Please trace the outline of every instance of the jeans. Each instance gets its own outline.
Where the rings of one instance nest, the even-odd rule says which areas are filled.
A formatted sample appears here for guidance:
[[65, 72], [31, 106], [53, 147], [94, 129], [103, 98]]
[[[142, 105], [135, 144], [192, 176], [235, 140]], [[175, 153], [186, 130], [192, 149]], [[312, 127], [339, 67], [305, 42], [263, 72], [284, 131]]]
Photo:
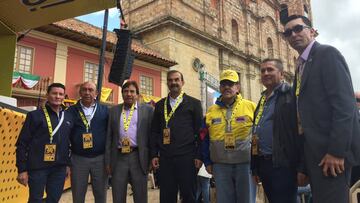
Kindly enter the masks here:
[[213, 166], [213, 173], [215, 181], [217, 202], [222, 203], [255, 203], [256, 197], [256, 187], [251, 177], [250, 171], [250, 167], [249, 163], [231, 164], [222, 164], [215, 163]]
[[200, 194], [202, 195], [203, 203], [209, 203], [210, 201], [209, 191], [210, 189], [210, 178], [203, 177], [201, 176], [197, 176], [197, 187], [196, 198], [196, 202], [200, 202], [199, 197], [200, 199]]
[[45, 201], [47, 203], [57, 203], [60, 199], [63, 190], [66, 174], [66, 166], [55, 166], [50, 168], [37, 170], [32, 170], [28, 172], [29, 176], [29, 203], [42, 203], [44, 192], [44, 188], [47, 195]]

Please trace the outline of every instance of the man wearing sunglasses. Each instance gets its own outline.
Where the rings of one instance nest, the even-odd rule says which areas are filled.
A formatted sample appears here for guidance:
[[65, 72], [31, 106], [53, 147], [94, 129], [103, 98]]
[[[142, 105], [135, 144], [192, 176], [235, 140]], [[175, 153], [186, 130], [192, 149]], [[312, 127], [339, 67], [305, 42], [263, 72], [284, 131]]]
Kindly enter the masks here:
[[[313, 197], [314, 202], [326, 202], [328, 203], [349, 202], [349, 183], [351, 167], [360, 163], [360, 147], [358, 147], [360, 140], [360, 134], [357, 109], [355, 104], [354, 95], [350, 73], [348, 67], [344, 58], [336, 48], [326, 45], [322, 45], [315, 41], [316, 32], [312, 27], [311, 22], [304, 16], [293, 15], [288, 17], [285, 27], [284, 37], [288, 40], [289, 44], [299, 53], [298, 63], [294, 85], [295, 94], [297, 103], [298, 125], [299, 136], [303, 136], [304, 140], [304, 153], [305, 163], [310, 180]], [[300, 181], [303, 177], [297, 176]]]

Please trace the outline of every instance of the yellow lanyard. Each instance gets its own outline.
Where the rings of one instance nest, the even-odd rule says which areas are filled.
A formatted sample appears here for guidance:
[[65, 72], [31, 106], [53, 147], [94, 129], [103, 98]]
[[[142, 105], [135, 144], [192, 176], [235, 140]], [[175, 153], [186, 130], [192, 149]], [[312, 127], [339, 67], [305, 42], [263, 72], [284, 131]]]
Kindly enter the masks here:
[[266, 98], [264, 94], [261, 98], [261, 99], [257, 115], [255, 119], [255, 126], [257, 126], [260, 120], [263, 113], [266, 100]]
[[62, 112], [60, 121], [59, 122], [55, 129], [56, 130], [53, 130], [49, 114], [45, 106], [42, 107], [42, 108], [44, 112], [47, 124], [50, 137], [50, 143], [52, 143], [54, 134], [58, 131], [64, 119], [64, 112]]
[[[85, 117], [84, 113], [80, 110], [79, 109], [79, 113], [84, 125], [85, 125], [86, 129], [86, 132], [88, 132], [90, 127], [90, 124]], [[97, 107], [97, 106], [96, 104], [93, 110], [93, 112], [91, 116], [90, 121], [91, 123], [91, 120], [93, 117], [96, 111]]]
[[296, 89], [295, 94], [297, 98], [299, 95], [301, 83], [301, 79], [299, 73], [299, 71], [296, 78]]
[[128, 128], [129, 128], [132, 117], [134, 112], [135, 106], [135, 104], [131, 104], [133, 105], [131, 106], [129, 115], [126, 119], [126, 115], [125, 110], [123, 105], [123, 108], [122, 113], [124, 128], [125, 133], [127, 133]]
[[175, 104], [170, 113], [168, 115], [167, 109], [167, 105], [168, 97], [166, 97], [164, 104], [164, 116], [166, 124], [166, 128], [168, 128], [168, 123], [170, 119], [176, 110], [179, 104], [183, 97], [184, 92], [181, 92], [177, 99]]
[[222, 111], [224, 118], [227, 124], [228, 131], [231, 131], [231, 122], [235, 116], [236, 110], [237, 112], [238, 102], [240, 101], [235, 101], [233, 105], [234, 105], [235, 108], [232, 111], [232, 113], [230, 119], [229, 118], [228, 120], [226, 115], [227, 109], [224, 110], [226, 111]]
[[89, 124], [86, 119], [83, 113], [79, 110], [79, 113], [82, 120], [86, 128], [87, 133], [89, 129]]

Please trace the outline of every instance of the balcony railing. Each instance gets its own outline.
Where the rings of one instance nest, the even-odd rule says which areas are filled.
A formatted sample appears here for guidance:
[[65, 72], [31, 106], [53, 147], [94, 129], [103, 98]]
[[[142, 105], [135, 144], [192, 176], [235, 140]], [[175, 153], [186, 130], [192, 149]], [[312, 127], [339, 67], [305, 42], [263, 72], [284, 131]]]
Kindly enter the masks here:
[[12, 91], [12, 95], [16, 97], [28, 97], [32, 98], [45, 97], [47, 89], [47, 88], [52, 82], [53, 81], [51, 77], [40, 77], [40, 79], [38, 83], [32, 88], [30, 89], [26, 89], [22, 86], [21, 82], [16, 83], [14, 87], [13, 85]]

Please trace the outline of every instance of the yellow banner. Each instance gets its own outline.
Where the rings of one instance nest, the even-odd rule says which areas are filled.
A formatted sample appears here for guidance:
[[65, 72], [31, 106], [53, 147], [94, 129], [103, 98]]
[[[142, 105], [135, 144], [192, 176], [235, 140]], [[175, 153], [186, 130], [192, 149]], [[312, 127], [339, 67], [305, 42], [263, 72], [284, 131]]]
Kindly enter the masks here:
[[102, 87], [101, 94], [101, 100], [99, 101], [103, 102], [106, 102], [112, 91], [112, 89], [110, 88]]

